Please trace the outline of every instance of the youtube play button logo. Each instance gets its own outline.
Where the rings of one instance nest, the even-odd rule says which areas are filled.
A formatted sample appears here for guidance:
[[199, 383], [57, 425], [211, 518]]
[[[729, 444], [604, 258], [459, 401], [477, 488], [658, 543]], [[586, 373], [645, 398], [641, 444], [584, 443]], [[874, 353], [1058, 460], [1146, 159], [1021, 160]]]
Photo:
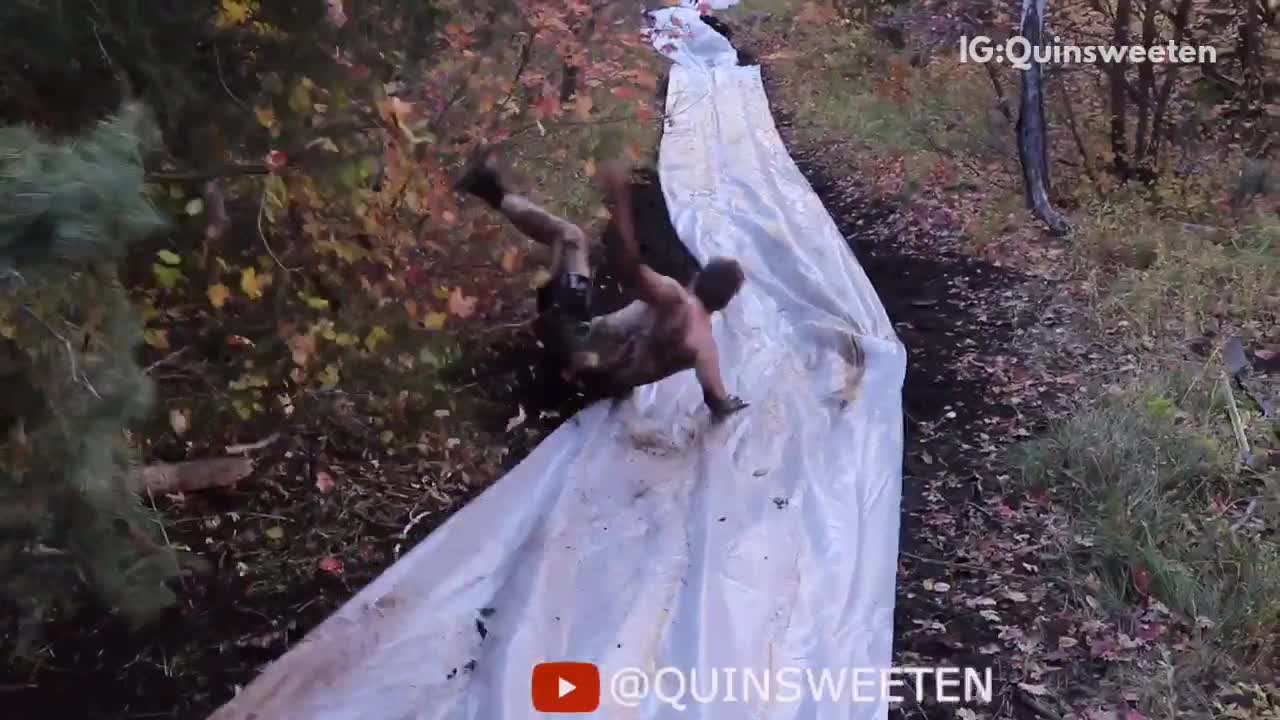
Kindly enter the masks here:
[[588, 713], [596, 711], [600, 704], [600, 692], [601, 686], [599, 669], [591, 663], [567, 662], [539, 663], [533, 668], [531, 681], [533, 706], [536, 711], [547, 713]]

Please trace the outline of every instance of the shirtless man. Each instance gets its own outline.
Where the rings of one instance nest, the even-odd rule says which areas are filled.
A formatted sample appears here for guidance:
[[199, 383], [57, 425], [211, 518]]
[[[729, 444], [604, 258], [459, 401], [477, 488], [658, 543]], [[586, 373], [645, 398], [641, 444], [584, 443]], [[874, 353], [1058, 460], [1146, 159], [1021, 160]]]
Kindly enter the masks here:
[[458, 190], [474, 195], [497, 210], [525, 235], [552, 248], [551, 280], [538, 291], [539, 328], [543, 344], [556, 356], [564, 377], [612, 397], [623, 397], [635, 387], [651, 383], [692, 368], [703, 390], [703, 399], [717, 421], [749, 405], [726, 391], [721, 377], [718, 352], [712, 331], [712, 315], [731, 302], [746, 278], [736, 260], [715, 257], [697, 274], [688, 288], [647, 266], [641, 258], [633, 224], [627, 168], [616, 161], [601, 168], [599, 177], [618, 227], [617, 241], [608, 248], [621, 279], [637, 298], [618, 312], [592, 318], [590, 305], [591, 275], [588, 238], [579, 226], [555, 216], [524, 197], [507, 190], [498, 174], [496, 153], [484, 150], [455, 186]]

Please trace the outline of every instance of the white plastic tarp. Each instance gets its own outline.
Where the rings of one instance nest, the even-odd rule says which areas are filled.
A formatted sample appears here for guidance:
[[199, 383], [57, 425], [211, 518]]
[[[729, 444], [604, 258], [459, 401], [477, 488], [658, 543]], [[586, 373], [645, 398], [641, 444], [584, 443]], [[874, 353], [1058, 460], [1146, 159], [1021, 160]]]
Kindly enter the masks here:
[[[815, 699], [811, 687], [793, 697], [743, 696], [740, 678], [752, 674], [884, 669], [890, 665], [901, 480], [901, 397], [906, 355], [877, 296], [822, 205], [788, 155], [773, 125], [758, 68], [721, 63], [685, 44], [674, 51], [658, 170], [675, 227], [699, 260], [725, 254], [743, 261], [749, 281], [714, 325], [728, 387], [752, 405], [720, 425], [712, 425], [691, 371], [640, 389], [627, 401], [596, 403], [565, 423], [507, 475], [461, 510], [325, 621], [214, 715], [213, 720], [510, 720], [540, 717], [531, 707], [530, 667], [542, 661], [584, 661], [599, 664], [605, 688], [597, 717], [806, 720], [885, 718], [887, 702], [858, 702], [847, 685], [840, 698]], [[700, 702], [685, 694], [682, 711], [651, 696], [638, 705], [611, 696], [610, 677], [624, 667], [652, 673], [665, 666], [698, 673]], [[718, 672], [720, 689], [712, 693], [706, 680]], [[679, 684], [664, 683], [668, 700]], [[863, 686], [855, 697], [879, 695]]]

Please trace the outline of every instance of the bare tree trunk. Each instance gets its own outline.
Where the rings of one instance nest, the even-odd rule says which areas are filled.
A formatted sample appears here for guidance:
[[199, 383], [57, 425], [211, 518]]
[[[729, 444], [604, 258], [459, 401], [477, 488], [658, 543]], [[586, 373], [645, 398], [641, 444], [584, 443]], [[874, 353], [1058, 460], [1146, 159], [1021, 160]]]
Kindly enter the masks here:
[[[1149, 153], [1154, 167], [1158, 173], [1160, 145], [1164, 131], [1164, 118], [1177, 76], [1178, 64], [1174, 63], [1167, 69], [1163, 84], [1156, 100], [1151, 131], [1151, 144]], [[1173, 19], [1174, 27], [1173, 43], [1179, 45], [1187, 38], [1192, 0], [1180, 0]]]
[[[1138, 121], [1135, 140], [1134, 159], [1139, 178], [1145, 182], [1154, 178], [1154, 165], [1148, 155], [1150, 139], [1152, 111], [1151, 102], [1155, 89], [1155, 70], [1150, 58], [1144, 58], [1144, 62], [1139, 64], [1138, 73], [1137, 103]], [[1156, 21], [1160, 6], [1158, 0], [1147, 0], [1143, 16], [1142, 37], [1143, 46], [1149, 48], [1156, 44]]]
[[[1049, 197], [1049, 173], [1047, 157], [1047, 138], [1043, 107], [1043, 77], [1041, 65], [1032, 58], [1030, 69], [1022, 70], [1019, 119], [1017, 124], [1019, 155], [1023, 171], [1025, 202], [1034, 214], [1048, 225], [1051, 232], [1060, 236], [1069, 233], [1072, 227], [1053, 205]], [[1033, 48], [1043, 45], [1044, 16], [1047, 0], [1023, 0], [1023, 6], [1020, 31]]]
[[1085, 173], [1092, 183], [1095, 194], [1101, 195], [1101, 184], [1094, 170], [1092, 162], [1080, 131], [1069, 92], [1063, 85], [1059, 84], [1069, 129], [1082, 159], [1082, 165]]
[[[1130, 175], [1128, 155], [1126, 109], [1126, 84], [1125, 73], [1126, 65], [1122, 60], [1112, 64], [1108, 69], [1110, 84], [1110, 126], [1113, 155], [1113, 171], [1121, 182], [1126, 181]], [[1129, 24], [1132, 11], [1131, 0], [1118, 0], [1113, 22], [1113, 44], [1118, 47], [1129, 46]]]

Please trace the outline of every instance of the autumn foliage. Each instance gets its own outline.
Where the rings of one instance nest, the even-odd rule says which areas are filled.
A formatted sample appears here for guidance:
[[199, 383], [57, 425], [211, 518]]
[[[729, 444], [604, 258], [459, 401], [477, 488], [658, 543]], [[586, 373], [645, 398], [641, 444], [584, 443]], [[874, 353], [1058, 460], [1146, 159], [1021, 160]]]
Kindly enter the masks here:
[[[301, 407], [341, 401], [357, 369], [390, 386], [388, 378], [421, 376], [445, 362], [457, 326], [496, 310], [501, 300], [481, 279], [520, 271], [527, 249], [504, 239], [494, 220], [460, 204], [451, 183], [462, 161], [481, 143], [542, 144], [531, 166], [554, 163], [575, 175], [589, 175], [598, 156], [623, 154], [639, 160], [641, 149], [628, 141], [628, 125], [653, 125], [657, 76], [634, 59], [649, 50], [639, 39], [640, 9], [609, 2], [512, 0], [403, 2], [332, 0], [205, 0], [174, 9], [157, 3], [19, 2], [0, 10], [0, 26], [16, 41], [0, 52], [8, 69], [0, 77], [6, 123], [34, 127], [46, 138], [77, 137], [132, 98], [153, 110], [164, 142], [144, 157], [145, 195], [170, 222], [169, 230], [137, 243], [121, 269], [142, 321], [147, 370], [159, 372], [178, 355], [223, 358], [213, 391], [201, 407], [171, 404], [161, 394], [153, 422], [134, 434], [134, 449], [147, 447], [157, 431], [185, 440], [203, 432], [233, 436], [226, 426], [248, 421], [286, 422]], [[401, 415], [417, 396], [406, 390], [394, 401]], [[47, 28], [52, 37], [26, 39], [33, 27]], [[124, 439], [124, 416], [109, 431]], [[377, 437], [395, 443], [396, 433], [385, 428]]]

